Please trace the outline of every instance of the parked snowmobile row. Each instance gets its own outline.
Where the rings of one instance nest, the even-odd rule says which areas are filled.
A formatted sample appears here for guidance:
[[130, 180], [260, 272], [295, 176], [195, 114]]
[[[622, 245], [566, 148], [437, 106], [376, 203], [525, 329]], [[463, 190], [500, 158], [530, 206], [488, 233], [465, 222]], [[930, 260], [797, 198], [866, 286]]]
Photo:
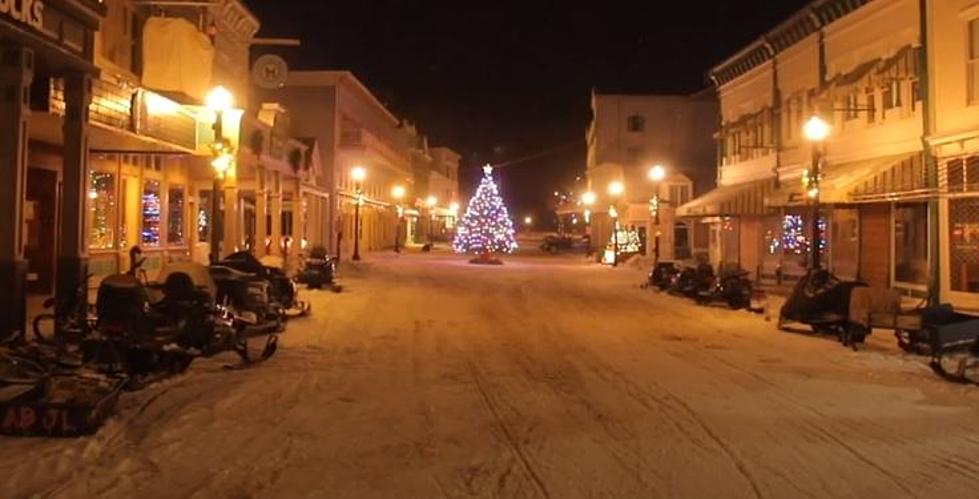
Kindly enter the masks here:
[[753, 302], [755, 295], [748, 273], [740, 269], [724, 269], [718, 276], [711, 265], [705, 263], [681, 268], [672, 262], [662, 262], [657, 264], [649, 274], [646, 286], [673, 294], [690, 298], [702, 305], [710, 305], [716, 303], [722, 303], [735, 310], [747, 309], [755, 311], [760, 310], [761, 305]]
[[[310, 305], [300, 299], [297, 284], [280, 269], [264, 265], [248, 252], [235, 253], [209, 266], [188, 262], [169, 263], [162, 269], [156, 282], [146, 280], [140, 251], [135, 247], [131, 253], [131, 269], [125, 273], [106, 277], [99, 283], [94, 308], [82, 304], [65, 308], [71, 316], [62, 318], [52, 336], [40, 331], [44, 322], [54, 320], [54, 313], [43, 315], [34, 321], [35, 333], [33, 344], [21, 339], [0, 350], [0, 434], [20, 435], [72, 436], [94, 432], [102, 423], [123, 388], [131, 390], [186, 370], [195, 359], [230, 352], [238, 354], [241, 367], [270, 358], [277, 350], [279, 334], [284, 332], [286, 320], [310, 313]], [[333, 285], [333, 272], [321, 282]], [[86, 296], [82, 287], [78, 297]], [[78, 394], [69, 393], [74, 386]]]
[[[841, 343], [856, 350], [875, 329], [893, 330], [900, 348], [910, 353], [930, 355], [930, 367], [942, 377], [953, 381], [979, 383], [979, 317], [955, 312], [950, 305], [930, 306], [922, 305], [907, 311], [902, 306], [903, 297], [897, 290], [873, 288], [863, 282], [842, 281], [824, 268], [808, 271], [796, 284], [779, 312], [778, 329], [789, 331], [792, 323], [803, 324], [814, 333], [835, 335]], [[702, 305], [721, 301], [734, 309], [761, 309], [762, 293], [753, 289], [747, 273], [740, 271], [726, 271], [715, 277], [712, 266], [705, 264], [680, 269], [674, 262], [660, 262], [650, 272], [645, 286], [693, 299]]]

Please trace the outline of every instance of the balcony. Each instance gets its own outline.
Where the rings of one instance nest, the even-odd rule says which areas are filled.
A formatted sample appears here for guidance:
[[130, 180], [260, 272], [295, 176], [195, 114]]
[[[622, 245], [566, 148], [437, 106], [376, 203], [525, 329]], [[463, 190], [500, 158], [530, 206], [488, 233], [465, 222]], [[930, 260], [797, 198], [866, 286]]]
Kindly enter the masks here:
[[[93, 81], [91, 103], [89, 107], [89, 117], [94, 129], [98, 131], [95, 142], [102, 142], [101, 148], [130, 150], [134, 152], [191, 151], [198, 149], [198, 120], [196, 112], [171, 100], [135, 86], [127, 82], [98, 79]], [[63, 79], [51, 79], [47, 101], [36, 105], [53, 117], [62, 118], [65, 113], [65, 88]], [[57, 141], [56, 136], [49, 133], [48, 140]], [[52, 122], [49, 127], [57, 125]]]

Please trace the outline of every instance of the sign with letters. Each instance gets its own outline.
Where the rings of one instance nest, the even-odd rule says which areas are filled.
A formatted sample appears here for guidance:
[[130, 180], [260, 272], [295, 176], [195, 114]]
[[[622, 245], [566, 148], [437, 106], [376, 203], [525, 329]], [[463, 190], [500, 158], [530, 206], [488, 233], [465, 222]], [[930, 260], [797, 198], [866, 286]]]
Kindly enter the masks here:
[[11, 18], [35, 29], [40, 30], [43, 25], [43, 18], [45, 6], [43, 0], [0, 0], [0, 15]]

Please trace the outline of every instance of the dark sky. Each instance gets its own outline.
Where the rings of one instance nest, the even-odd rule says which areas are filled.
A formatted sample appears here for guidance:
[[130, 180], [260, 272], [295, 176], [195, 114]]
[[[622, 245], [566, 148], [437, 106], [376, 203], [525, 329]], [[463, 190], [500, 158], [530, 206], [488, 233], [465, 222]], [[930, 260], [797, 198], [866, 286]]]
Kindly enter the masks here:
[[473, 188], [478, 169], [472, 167], [487, 162], [500, 163], [545, 151], [553, 152], [500, 170], [502, 187], [516, 217], [541, 208], [547, 196], [585, 170], [584, 132], [590, 120], [589, 96], [592, 86], [600, 92], [657, 93], [689, 93], [706, 87], [705, 72], [807, 3], [803, 0], [698, 0], [593, 1], [583, 8], [570, 1], [516, 0], [479, 1], [369, 0], [342, 1], [276, 0], [245, 0], [264, 23], [260, 36], [301, 38], [303, 46], [285, 53], [293, 68], [351, 69], [397, 115], [415, 122], [434, 145], [447, 145], [463, 154], [466, 169], [462, 187], [464, 194]]

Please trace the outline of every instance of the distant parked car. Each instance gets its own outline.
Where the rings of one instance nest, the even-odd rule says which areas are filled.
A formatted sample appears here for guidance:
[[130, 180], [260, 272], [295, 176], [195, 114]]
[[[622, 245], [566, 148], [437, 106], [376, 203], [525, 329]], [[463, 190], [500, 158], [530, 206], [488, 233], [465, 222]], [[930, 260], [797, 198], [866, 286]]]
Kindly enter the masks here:
[[546, 252], [553, 253], [563, 250], [568, 250], [572, 248], [574, 244], [574, 240], [568, 236], [563, 236], [552, 234], [546, 236], [540, 246], [541, 250]]

